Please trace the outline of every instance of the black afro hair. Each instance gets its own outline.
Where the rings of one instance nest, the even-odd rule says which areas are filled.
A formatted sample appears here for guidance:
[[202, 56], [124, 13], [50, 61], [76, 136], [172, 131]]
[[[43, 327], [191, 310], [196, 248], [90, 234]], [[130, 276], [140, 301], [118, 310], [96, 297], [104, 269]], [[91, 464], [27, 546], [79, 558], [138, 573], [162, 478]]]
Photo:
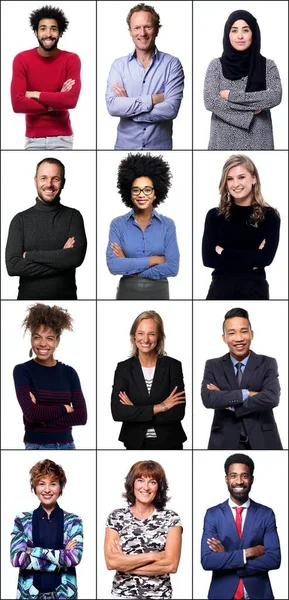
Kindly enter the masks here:
[[166, 199], [171, 183], [172, 176], [169, 164], [164, 160], [162, 156], [153, 156], [149, 153], [145, 154], [137, 153], [135, 154], [129, 153], [127, 157], [121, 161], [118, 170], [118, 174], [117, 187], [121, 196], [122, 200], [127, 207], [134, 208], [131, 198], [131, 189], [133, 181], [139, 177], [147, 177], [152, 180], [155, 192], [156, 198], [153, 203], [153, 207], [155, 207]]
[[65, 32], [68, 26], [69, 22], [66, 17], [64, 13], [61, 9], [47, 5], [39, 9], [32, 11], [29, 17], [30, 25], [34, 32], [38, 30], [38, 25], [40, 20], [45, 19], [55, 19], [58, 24], [59, 32], [60, 36]]

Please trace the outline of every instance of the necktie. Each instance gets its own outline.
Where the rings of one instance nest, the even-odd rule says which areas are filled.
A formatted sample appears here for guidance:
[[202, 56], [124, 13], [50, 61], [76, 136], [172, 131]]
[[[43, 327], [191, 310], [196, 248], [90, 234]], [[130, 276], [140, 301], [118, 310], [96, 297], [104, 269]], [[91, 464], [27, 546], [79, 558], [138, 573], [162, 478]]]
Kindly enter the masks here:
[[[242, 513], [244, 509], [244, 507], [233, 507], [234, 510], [236, 510], [236, 525], [239, 538], [241, 539], [242, 535]], [[240, 577], [239, 582], [237, 588], [234, 594], [234, 598], [237, 600], [241, 600], [244, 596], [244, 586], [243, 581]]]
[[239, 387], [240, 386], [242, 378], [242, 372], [241, 367], [245, 366], [241, 362], [237, 362], [235, 366], [236, 366], [237, 370], [236, 376]]

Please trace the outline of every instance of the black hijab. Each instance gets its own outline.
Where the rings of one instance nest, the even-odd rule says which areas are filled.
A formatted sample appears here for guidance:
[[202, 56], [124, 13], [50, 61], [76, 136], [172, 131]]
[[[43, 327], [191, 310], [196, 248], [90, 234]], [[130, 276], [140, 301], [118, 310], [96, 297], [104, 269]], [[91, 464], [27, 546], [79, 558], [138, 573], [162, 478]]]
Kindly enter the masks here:
[[[223, 47], [223, 53], [220, 59], [222, 66], [223, 77], [232, 80], [237, 80], [243, 77], [248, 76], [247, 86], [245, 92], [252, 92], [266, 90], [266, 58], [260, 54], [261, 39], [260, 30], [256, 19], [252, 14], [244, 10], [237, 10], [230, 14], [224, 28]], [[252, 32], [252, 42], [249, 48], [243, 51], [239, 51], [233, 48], [229, 39], [229, 34], [232, 26], [236, 21], [241, 19], [245, 21], [249, 26]]]

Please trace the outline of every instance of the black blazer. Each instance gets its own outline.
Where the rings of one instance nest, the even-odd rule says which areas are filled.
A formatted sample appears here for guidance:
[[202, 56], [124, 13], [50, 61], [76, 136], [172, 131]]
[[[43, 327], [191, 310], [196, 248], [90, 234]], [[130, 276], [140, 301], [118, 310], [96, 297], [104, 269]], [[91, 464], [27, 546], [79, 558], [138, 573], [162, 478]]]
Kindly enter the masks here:
[[[276, 359], [262, 355], [258, 355], [251, 351], [248, 361], [243, 374], [240, 387], [239, 387], [232, 362], [229, 353], [219, 358], [206, 361], [201, 393], [203, 403], [206, 408], [215, 409], [208, 449], [220, 449], [233, 450], [238, 448], [241, 425], [242, 420], [249, 439], [252, 450], [283, 449], [272, 409], [278, 405], [280, 393], [277, 364]], [[243, 402], [241, 389], [248, 389], [259, 393], [254, 396], [250, 397]], [[219, 386], [220, 391], [210, 391], [206, 387], [209, 382]], [[227, 410], [229, 406], [235, 407], [235, 411]]]
[[[164, 444], [164, 449], [183, 443], [187, 438], [180, 422], [184, 417], [185, 411], [185, 404], [180, 404], [166, 411], [153, 415], [153, 406], [162, 402], [169, 396], [176, 385], [179, 391], [184, 391], [184, 386], [181, 361], [166, 356], [158, 357], [150, 394], [148, 393], [140, 363], [137, 357], [132, 357], [125, 361], [118, 363], [115, 373], [111, 402], [112, 415], [114, 420], [124, 422], [118, 439], [131, 449], [140, 449], [144, 440], [147, 428], [154, 427], [160, 445]], [[134, 406], [125, 405], [120, 402], [119, 391], [125, 391]]]

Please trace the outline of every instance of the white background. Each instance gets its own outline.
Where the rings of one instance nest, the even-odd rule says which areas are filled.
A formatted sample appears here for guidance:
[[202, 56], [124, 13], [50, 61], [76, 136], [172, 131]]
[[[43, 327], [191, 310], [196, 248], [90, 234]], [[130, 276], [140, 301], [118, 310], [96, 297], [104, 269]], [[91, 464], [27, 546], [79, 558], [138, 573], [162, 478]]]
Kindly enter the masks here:
[[95, 580], [96, 548], [96, 516], [95, 512], [96, 494], [96, 469], [95, 452], [90, 451], [72, 452], [63, 450], [59, 453], [44, 451], [29, 451], [1, 452], [1, 507], [2, 511], [1, 526], [1, 598], [12, 600], [16, 597], [17, 584], [19, 569], [13, 568], [10, 562], [10, 542], [13, 525], [16, 514], [26, 511], [32, 511], [39, 507], [39, 501], [36, 495], [31, 491], [29, 470], [39, 461], [49, 458], [63, 467], [67, 478], [67, 482], [59, 499], [59, 505], [64, 510], [78, 515], [83, 521], [84, 542], [82, 559], [76, 570], [79, 600], [92, 600], [96, 598]]
[[[75, 444], [77, 449], [95, 449], [96, 396], [95, 373], [96, 364], [95, 351], [96, 342], [95, 315], [95, 301], [84, 301], [80, 302], [62, 301], [56, 305], [68, 310], [73, 319], [73, 332], [64, 330], [55, 353], [55, 359], [74, 368], [78, 374], [83, 394], [87, 405], [88, 419], [86, 425], [73, 427], [72, 431]], [[2, 424], [1, 435], [1, 444], [3, 449], [24, 449], [23, 439], [24, 435], [23, 414], [17, 399], [15, 389], [13, 377], [13, 368], [18, 364], [29, 360], [29, 351], [31, 347], [29, 330], [24, 337], [21, 325], [26, 315], [26, 309], [34, 303], [27, 301], [21, 301], [13, 302], [1, 301], [1, 385], [1, 420]], [[51, 306], [56, 303], [43, 301], [43, 303]]]
[[[74, 134], [74, 149], [96, 149], [96, 13], [96, 2], [82, 0], [80, 10], [79, 3], [57, 0], [57, 2], [52, 1], [48, 4], [63, 10], [65, 15], [69, 22], [68, 28], [58, 43], [58, 49], [78, 54], [81, 61], [81, 79], [82, 85], [77, 106], [73, 109], [69, 110], [71, 123]], [[30, 26], [29, 19], [31, 12], [44, 6], [46, 2], [33, 1], [11, 1], [3, 0], [1, 4], [1, 48], [2, 52], [1, 69], [1, 113], [6, 116], [2, 120], [2, 149], [23, 149], [25, 140], [25, 115], [13, 113], [10, 96], [10, 87], [12, 75], [12, 65], [14, 57], [20, 52], [37, 47], [38, 43], [35, 35]]]
[[[262, 194], [267, 203], [278, 210], [281, 220], [279, 245], [274, 259], [270, 266], [265, 268], [269, 285], [270, 299], [288, 299], [288, 152], [260, 151], [244, 152], [254, 163], [260, 176]], [[204, 266], [202, 260], [202, 243], [206, 214], [210, 209], [219, 205], [219, 184], [223, 167], [226, 161], [232, 153], [226, 151], [210, 152], [194, 151], [193, 156], [194, 182], [193, 235], [194, 261], [194, 299], [205, 299], [207, 295], [212, 278], [213, 269]]]
[[[105, 97], [108, 76], [112, 63], [118, 58], [126, 56], [134, 50], [134, 45], [128, 29], [126, 18], [130, 10], [136, 4], [130, 0], [121, 2], [115, 1], [97, 1], [97, 50], [98, 54], [97, 75], [97, 126], [98, 132], [97, 149], [113, 149], [116, 141], [117, 128], [119, 117], [111, 117], [106, 108]], [[173, 122], [173, 149], [192, 149], [191, 133], [192, 129], [192, 61], [191, 57], [192, 39], [192, 1], [186, 1], [171, 2], [155, 1], [150, 3], [160, 16], [160, 22], [162, 26], [156, 39], [156, 45], [159, 50], [177, 57], [182, 64], [185, 76], [184, 94], [178, 115]]]
[[288, 2], [275, 0], [273, 5], [270, 1], [243, 1], [240, 6], [239, 0], [234, 0], [230, 2], [198, 1], [193, 2], [193, 44], [194, 60], [193, 71], [194, 75], [193, 84], [194, 137], [193, 148], [198, 149], [207, 149], [208, 147], [210, 133], [211, 113], [205, 109], [203, 98], [204, 81], [207, 68], [211, 60], [222, 55], [223, 47], [222, 43], [225, 23], [232, 12], [240, 9], [249, 11], [257, 20], [261, 34], [261, 54], [267, 58], [274, 61], [279, 71], [283, 90], [282, 103], [271, 110], [273, 125], [274, 143], [275, 149], [288, 149], [288, 6]]
[[[176, 277], [168, 277], [171, 299], [192, 299], [192, 180], [191, 176], [192, 168], [192, 152], [179, 152], [175, 153], [162, 151], [161, 156], [169, 163], [172, 174], [172, 184], [169, 190], [167, 199], [156, 207], [156, 211], [175, 221], [177, 238], [180, 254], [180, 263], [179, 272]], [[98, 200], [97, 211], [97, 224], [98, 248], [97, 267], [98, 279], [97, 294], [99, 299], [115, 299], [116, 291], [121, 275], [114, 276], [110, 273], [106, 264], [106, 251], [108, 240], [110, 223], [112, 219], [123, 214], [127, 214], [131, 210], [122, 201], [117, 188], [117, 172], [121, 160], [127, 157], [128, 153], [120, 151], [97, 152], [98, 181], [97, 196]], [[151, 151], [151, 156], [160, 156], [159, 152]]]
[[43, 151], [23, 152], [1, 152], [1, 170], [2, 174], [1, 191], [1, 299], [16, 299], [18, 294], [19, 276], [10, 277], [7, 272], [5, 264], [5, 250], [10, 222], [16, 214], [35, 205], [35, 199], [37, 195], [34, 178], [38, 162], [50, 156], [61, 160], [65, 167], [66, 182], [61, 195], [61, 204], [79, 210], [83, 217], [87, 240], [87, 251], [82, 265], [76, 269], [77, 299], [96, 299], [96, 293], [96, 193], [96, 175], [95, 152], [55, 151], [51, 154]]
[[229, 351], [228, 346], [222, 341], [222, 326], [225, 313], [232, 308], [239, 306], [248, 311], [254, 337], [250, 348], [257, 354], [261, 354], [273, 357], [277, 360], [281, 392], [279, 405], [272, 410], [274, 415], [284, 449], [288, 449], [288, 305], [286, 301], [263, 302], [245, 301], [208, 301], [204, 302], [194, 302], [193, 312], [194, 328], [194, 407], [193, 411], [194, 431], [194, 448], [201, 449], [207, 449], [214, 412], [210, 409], [206, 409], [202, 403], [201, 396], [201, 386], [206, 360], [223, 356]]
[[98, 474], [98, 490], [97, 517], [98, 529], [97, 533], [98, 563], [98, 580], [97, 599], [110, 598], [110, 593], [115, 572], [107, 570], [104, 558], [104, 540], [106, 519], [111, 511], [118, 508], [124, 508], [128, 505], [121, 495], [124, 490], [124, 480], [132, 465], [141, 460], [153, 460], [161, 464], [166, 474], [169, 487], [168, 494], [171, 499], [167, 504], [165, 508], [173, 510], [180, 516], [183, 528], [181, 557], [177, 573], [171, 576], [173, 591], [173, 599], [192, 599], [192, 456], [190, 451], [182, 452], [181, 457], [181, 470], [180, 466], [180, 455], [178, 451], [127, 451], [127, 453], [121, 453], [113, 451], [98, 451], [98, 460], [97, 464]]
[[[288, 459], [287, 452], [281, 451], [247, 451], [243, 453], [252, 458], [255, 464], [254, 477], [254, 482], [249, 496], [255, 501], [271, 508], [275, 513], [278, 535], [279, 535], [282, 561], [279, 570], [270, 570], [269, 575], [274, 596], [277, 600], [285, 600], [288, 596], [288, 500]], [[207, 509], [225, 501], [229, 496], [225, 478], [224, 464], [226, 459], [234, 453], [229, 451], [194, 451], [193, 464], [193, 485], [194, 493], [193, 516], [193, 525], [194, 589], [193, 598], [197, 600], [207, 598], [212, 575], [212, 571], [204, 571], [200, 562], [200, 551], [205, 513]], [[206, 488], [201, 484], [204, 480], [207, 484]]]
[[98, 422], [97, 439], [97, 447], [101, 449], [124, 449], [124, 445], [118, 439], [122, 423], [113, 421], [110, 406], [111, 395], [115, 370], [118, 362], [124, 361], [131, 356], [130, 330], [135, 318], [142, 312], [148, 310], [154, 310], [159, 313], [163, 320], [166, 338], [165, 343], [165, 350], [169, 356], [182, 362], [183, 373], [186, 395], [186, 413], [182, 424], [188, 439], [184, 444], [185, 449], [192, 448], [191, 428], [192, 416], [192, 307], [191, 301], [130, 301], [120, 302], [98, 301], [97, 310], [97, 329], [98, 333], [97, 340], [97, 355], [98, 359], [97, 368], [98, 378], [97, 399], [97, 418]]

